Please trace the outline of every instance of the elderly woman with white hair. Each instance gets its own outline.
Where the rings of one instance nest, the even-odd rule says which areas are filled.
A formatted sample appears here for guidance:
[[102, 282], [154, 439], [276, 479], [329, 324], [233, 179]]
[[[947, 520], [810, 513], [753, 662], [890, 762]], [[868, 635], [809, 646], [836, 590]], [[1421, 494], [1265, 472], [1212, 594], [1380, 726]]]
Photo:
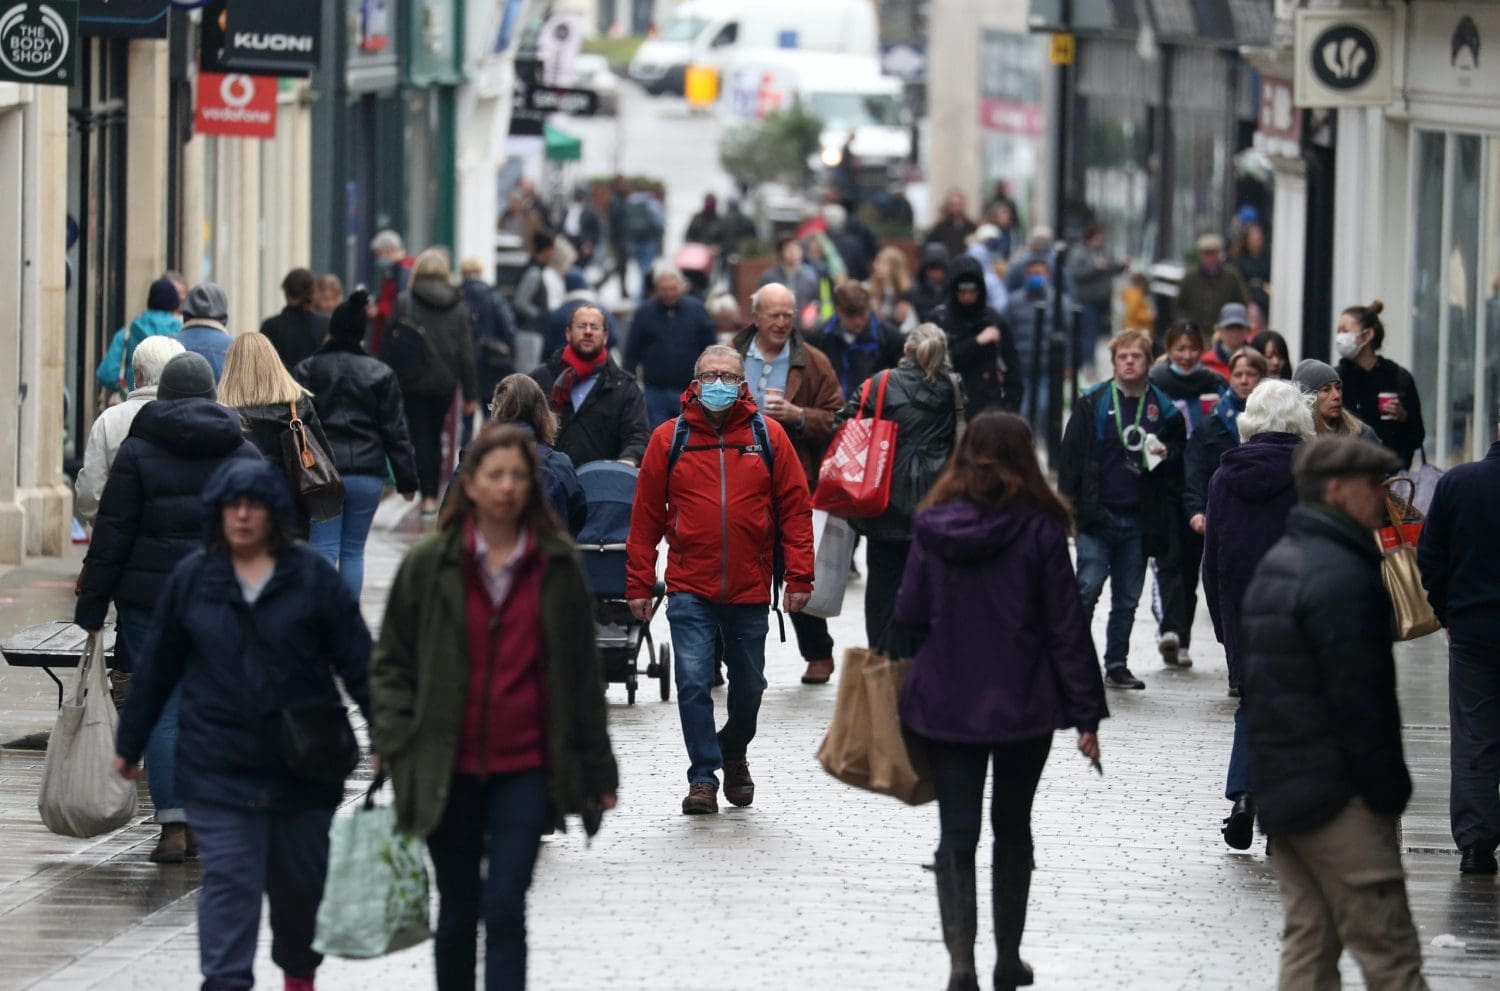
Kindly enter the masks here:
[[[1298, 503], [1291, 464], [1297, 446], [1315, 435], [1311, 404], [1295, 383], [1267, 378], [1250, 393], [1236, 423], [1243, 442], [1225, 453], [1208, 486], [1203, 573], [1204, 594], [1217, 636], [1225, 648], [1231, 697], [1239, 697], [1244, 646], [1240, 641], [1240, 610], [1243, 598], [1262, 556], [1285, 532], [1288, 513]], [[1223, 827], [1225, 842], [1235, 849], [1248, 849], [1253, 834], [1254, 808], [1249, 750], [1242, 733], [1242, 705], [1235, 714], [1235, 732], [1224, 796], [1235, 804]]]
[[133, 357], [135, 385], [124, 402], [104, 410], [91, 427], [87, 441], [83, 462], [75, 483], [75, 516], [84, 524], [93, 524], [109, 472], [121, 443], [129, 436], [131, 425], [141, 409], [156, 398], [161, 371], [172, 357], [185, 351], [183, 345], [172, 336], [157, 335], [148, 337], [135, 347]]
[[935, 324], [927, 323], [915, 327], [905, 339], [903, 355], [897, 367], [871, 376], [867, 390], [856, 390], [839, 416], [840, 422], [858, 416], [871, 417], [879, 404], [881, 417], [898, 424], [888, 509], [877, 517], [850, 521], [855, 529], [868, 538], [865, 616], [868, 645], [875, 650], [888, 649], [890, 620], [913, 538], [913, 520], [918, 504], [927, 496], [956, 448], [963, 420], [962, 384], [950, 366], [946, 333]]

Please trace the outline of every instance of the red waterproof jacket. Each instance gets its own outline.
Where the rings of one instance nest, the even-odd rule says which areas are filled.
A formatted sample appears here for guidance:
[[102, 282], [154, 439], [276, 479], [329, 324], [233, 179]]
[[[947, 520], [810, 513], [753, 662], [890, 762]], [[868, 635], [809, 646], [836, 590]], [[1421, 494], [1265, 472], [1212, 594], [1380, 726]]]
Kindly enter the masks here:
[[669, 592], [687, 592], [720, 604], [753, 605], [770, 603], [778, 523], [785, 564], [785, 592], [806, 593], [813, 589], [814, 557], [809, 489], [795, 448], [779, 422], [765, 418], [772, 447], [775, 478], [771, 478], [750, 422], [758, 407], [745, 393], [729, 411], [721, 432], [713, 429], [691, 386], [682, 396], [683, 414], [690, 428], [687, 444], [669, 475], [668, 462], [676, 424], [670, 419], [654, 430], [639, 470], [628, 543], [627, 598], [649, 598], [656, 578], [657, 548], [663, 536], [668, 537], [669, 553], [666, 580]]

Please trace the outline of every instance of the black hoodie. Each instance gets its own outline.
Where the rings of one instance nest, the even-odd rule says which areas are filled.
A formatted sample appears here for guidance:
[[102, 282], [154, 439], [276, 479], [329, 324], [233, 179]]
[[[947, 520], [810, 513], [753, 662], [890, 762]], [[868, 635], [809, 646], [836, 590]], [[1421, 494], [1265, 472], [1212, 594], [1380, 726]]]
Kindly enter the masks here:
[[[1010, 329], [1001, 315], [988, 305], [984, 276], [980, 261], [965, 254], [955, 260], [950, 268], [948, 282], [948, 301], [935, 312], [932, 319], [946, 331], [953, 368], [962, 376], [969, 416], [973, 416], [990, 409], [1019, 410], [1024, 389], [1022, 364]], [[978, 283], [978, 299], [971, 307], [961, 307], [957, 300], [956, 285], [962, 280]], [[1001, 336], [999, 343], [980, 345], [976, 338], [989, 326], [1000, 328]]]
[[244, 436], [239, 415], [208, 398], [160, 400], [145, 405], [136, 418], [111, 467], [85, 561], [74, 621], [86, 629], [100, 629], [112, 598], [119, 606], [152, 609], [168, 573], [177, 562], [201, 545], [206, 513], [200, 497], [208, 480], [223, 463], [234, 458], [261, 459], [260, 453]]
[[476, 364], [469, 314], [459, 290], [444, 279], [433, 277], [420, 277], [412, 281], [410, 290], [398, 303], [397, 312], [404, 312], [403, 307], [410, 306], [412, 317], [421, 325], [435, 359], [409, 391], [414, 395], [438, 398], [451, 396], [455, 389], [461, 389], [464, 401], [478, 401]]
[[[947, 299], [947, 285], [946, 280], [950, 258], [947, 250], [942, 244], [932, 243], [923, 245], [915, 281], [907, 294], [920, 322], [929, 322]], [[928, 268], [942, 268], [944, 273], [943, 281], [935, 285], [928, 282], [926, 275]]]

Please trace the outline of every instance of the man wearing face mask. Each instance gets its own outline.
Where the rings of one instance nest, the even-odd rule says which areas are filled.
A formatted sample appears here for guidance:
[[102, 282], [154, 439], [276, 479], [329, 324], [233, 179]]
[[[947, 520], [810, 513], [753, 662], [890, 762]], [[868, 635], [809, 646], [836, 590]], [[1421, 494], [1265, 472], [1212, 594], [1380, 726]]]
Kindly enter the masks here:
[[636, 380], [612, 361], [607, 350], [608, 328], [602, 308], [588, 303], [574, 310], [567, 332], [567, 344], [530, 375], [548, 394], [559, 421], [559, 430], [554, 447], [568, 455], [578, 467], [593, 461], [616, 460], [637, 466], [649, 437], [645, 398]]
[[[1219, 234], [1208, 233], [1199, 237], [1196, 243], [1199, 260], [1198, 265], [1185, 273], [1179, 284], [1173, 315], [1174, 320], [1188, 320], [1200, 328], [1216, 325], [1221, 310], [1230, 303], [1246, 304], [1249, 298], [1247, 288], [1238, 272], [1224, 264], [1224, 240]], [[1227, 353], [1243, 345], [1242, 341]]]
[[[794, 445], [782, 423], [761, 414], [745, 380], [745, 362], [736, 348], [715, 344], [704, 351], [696, 364], [694, 380], [681, 395], [681, 419], [663, 422], [652, 435], [640, 470], [628, 539], [627, 597], [634, 616], [649, 621], [658, 544], [668, 539], [667, 612], [674, 647], [679, 713], [690, 762], [683, 814], [717, 814], [718, 772], [723, 769], [725, 797], [736, 806], [750, 806], [756, 793], [746, 755], [754, 734], [765, 685], [764, 654], [776, 548], [785, 561], [782, 605], [796, 617], [811, 597], [814, 563], [809, 489]], [[728, 680], [728, 719], [716, 733], [713, 695], [715, 633], [722, 633]], [[775, 309], [785, 309], [790, 320], [791, 294], [784, 289]]]

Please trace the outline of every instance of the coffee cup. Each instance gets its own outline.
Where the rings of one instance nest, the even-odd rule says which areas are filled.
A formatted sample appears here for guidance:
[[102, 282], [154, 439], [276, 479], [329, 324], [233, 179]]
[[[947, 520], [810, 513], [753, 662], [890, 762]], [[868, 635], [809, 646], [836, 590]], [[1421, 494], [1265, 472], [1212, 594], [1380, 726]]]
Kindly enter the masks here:
[[1205, 393], [1200, 395], [1199, 401], [1201, 410], [1204, 415], [1209, 415], [1213, 413], [1219, 401], [1219, 396], [1215, 393]]
[[1394, 415], [1391, 411], [1392, 406], [1398, 403], [1399, 397], [1398, 393], [1392, 392], [1380, 392], [1377, 396], [1379, 415], [1382, 420], [1394, 420]]
[[784, 394], [784, 390], [777, 388], [767, 388], [763, 391], [764, 399], [764, 405], [768, 407], [772, 406], [782, 401]]

